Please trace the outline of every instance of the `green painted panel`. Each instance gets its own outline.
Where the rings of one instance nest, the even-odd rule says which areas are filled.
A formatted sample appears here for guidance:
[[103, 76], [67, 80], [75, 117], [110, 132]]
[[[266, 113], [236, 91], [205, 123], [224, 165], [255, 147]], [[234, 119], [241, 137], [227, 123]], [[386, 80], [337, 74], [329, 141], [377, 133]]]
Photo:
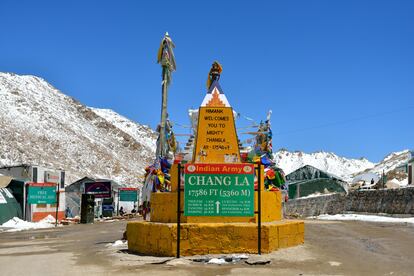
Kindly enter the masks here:
[[121, 190], [119, 191], [120, 195], [120, 201], [123, 201], [136, 202], [138, 197], [137, 190]]
[[28, 188], [28, 192], [27, 203], [30, 204], [55, 204], [56, 202], [56, 186], [29, 186]]

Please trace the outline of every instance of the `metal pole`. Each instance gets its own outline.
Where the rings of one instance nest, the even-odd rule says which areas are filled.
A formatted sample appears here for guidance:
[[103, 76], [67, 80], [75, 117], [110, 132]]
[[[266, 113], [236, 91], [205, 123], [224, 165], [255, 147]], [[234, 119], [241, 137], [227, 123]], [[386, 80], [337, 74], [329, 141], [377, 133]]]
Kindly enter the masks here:
[[261, 255], [261, 189], [262, 185], [261, 180], [261, 171], [262, 165], [259, 165], [258, 168], [258, 254]]
[[55, 227], [57, 227], [58, 219], [58, 211], [59, 203], [60, 195], [59, 188], [59, 184], [57, 184], [56, 199], [56, 214], [55, 223]]
[[166, 156], [166, 148], [164, 147], [166, 143], [166, 139], [165, 128], [167, 116], [167, 70], [164, 66], [163, 68], [163, 72], [162, 91], [162, 101], [161, 116], [160, 131], [160, 135], [158, 155], [163, 157]]
[[27, 185], [24, 181], [23, 186], [23, 216], [24, 220], [28, 220], [26, 216], [27, 200], [27, 190], [26, 185]]
[[177, 195], [177, 248], [176, 257], [179, 258], [180, 258], [180, 223], [181, 225], [180, 219], [181, 213], [180, 206], [181, 202], [180, 198], [181, 190], [181, 166], [182, 165], [178, 164], [178, 172]]
[[118, 194], [117, 209], [117, 216], [119, 216], [119, 208], [120, 194], [120, 190], [118, 187]]
[[138, 212], [140, 201], [139, 202], [140, 194], [141, 191], [138, 187], [137, 190], [137, 202], [136, 200], [137, 204], [136, 209], [136, 214], [138, 214]]

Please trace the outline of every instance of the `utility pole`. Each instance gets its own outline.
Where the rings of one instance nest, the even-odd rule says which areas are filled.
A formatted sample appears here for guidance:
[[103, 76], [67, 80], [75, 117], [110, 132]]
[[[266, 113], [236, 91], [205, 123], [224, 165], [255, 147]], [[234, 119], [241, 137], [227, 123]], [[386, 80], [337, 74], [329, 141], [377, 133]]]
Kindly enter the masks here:
[[166, 129], [167, 113], [168, 86], [170, 85], [172, 72], [176, 70], [175, 55], [174, 57], [173, 49], [175, 46], [167, 32], [161, 42], [160, 49], [159, 47], [157, 61], [162, 67], [162, 94], [161, 117], [159, 135], [159, 143], [157, 146], [156, 157], [158, 158], [159, 156], [164, 157], [167, 155], [168, 150], [166, 138], [166, 134], [165, 129]]
[[163, 74], [162, 95], [161, 117], [160, 128], [160, 150], [159, 155], [164, 157], [167, 153], [167, 150], [165, 146], [166, 144], [166, 139], [165, 126], [167, 118], [167, 98], [168, 100], [167, 93], [167, 85], [165, 81], [166, 77], [167, 79], [166, 72], [166, 68], [164, 67], [162, 68]]

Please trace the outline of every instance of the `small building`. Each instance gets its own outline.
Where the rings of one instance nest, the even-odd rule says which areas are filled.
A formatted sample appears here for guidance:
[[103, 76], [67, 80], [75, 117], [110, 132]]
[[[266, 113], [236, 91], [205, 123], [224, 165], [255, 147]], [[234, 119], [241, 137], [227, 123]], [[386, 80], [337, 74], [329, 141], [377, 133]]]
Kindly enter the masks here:
[[344, 187], [346, 187], [347, 183], [338, 177], [318, 169], [310, 165], [306, 165], [290, 173], [286, 177], [288, 188], [289, 199], [304, 197], [316, 193], [336, 192], [345, 193], [346, 191]]
[[[14, 196], [21, 206], [24, 220], [29, 221], [38, 221], [50, 215], [56, 218], [56, 206], [58, 210], [58, 220], [65, 218], [65, 195], [64, 191], [65, 181], [65, 173], [63, 170], [44, 167], [43, 166], [22, 164], [23, 165], [9, 166], [0, 168], [0, 174], [12, 177], [13, 179], [8, 186]], [[30, 187], [39, 186], [39, 185], [54, 186], [59, 193], [58, 196], [58, 205], [46, 203], [44, 204], [28, 204], [28, 190]]]
[[[97, 179], [90, 177], [84, 177], [80, 179], [69, 185], [65, 188], [66, 198], [67, 198], [66, 203], [66, 207], [69, 207], [73, 216], [80, 216], [81, 204], [81, 197], [85, 192], [85, 184], [88, 183], [109, 182], [111, 185], [111, 197], [113, 200], [113, 207], [117, 206], [118, 202], [118, 190], [121, 186], [116, 182], [112, 180], [106, 179]], [[95, 217], [100, 217], [102, 214], [102, 206], [104, 203], [104, 198], [95, 198]]]
[[408, 173], [408, 163], [406, 163], [401, 165], [400, 165], [395, 168], [394, 170], [397, 172]]

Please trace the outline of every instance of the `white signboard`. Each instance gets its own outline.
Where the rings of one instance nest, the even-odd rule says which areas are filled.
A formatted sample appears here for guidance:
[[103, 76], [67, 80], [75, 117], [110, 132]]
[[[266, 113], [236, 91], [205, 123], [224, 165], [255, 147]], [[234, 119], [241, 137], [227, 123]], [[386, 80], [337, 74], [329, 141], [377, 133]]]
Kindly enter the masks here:
[[6, 194], [8, 198], [13, 198], [13, 196], [7, 188], [2, 188], [1, 190]]

